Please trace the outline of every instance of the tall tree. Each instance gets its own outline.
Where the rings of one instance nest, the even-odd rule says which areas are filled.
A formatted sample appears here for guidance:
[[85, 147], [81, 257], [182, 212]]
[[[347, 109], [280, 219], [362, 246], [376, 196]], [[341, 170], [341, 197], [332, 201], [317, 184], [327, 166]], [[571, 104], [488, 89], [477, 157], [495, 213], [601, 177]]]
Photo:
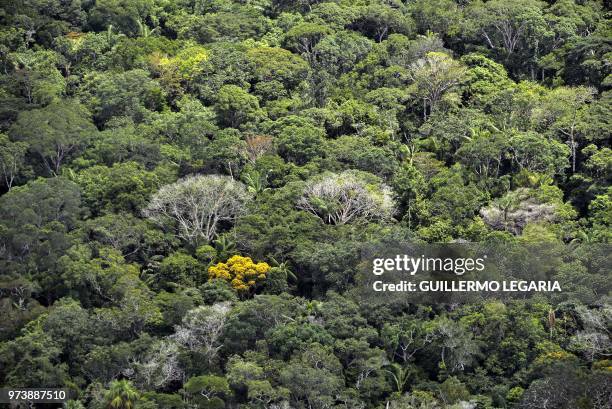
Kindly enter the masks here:
[[12, 187], [16, 177], [17, 177], [25, 164], [25, 156], [28, 146], [26, 142], [11, 142], [6, 135], [0, 133], [0, 171], [3, 177], [2, 181], [9, 191]]
[[415, 89], [415, 93], [423, 100], [423, 118], [427, 119], [428, 109], [430, 114], [435, 111], [439, 103], [443, 97], [460, 83], [466, 73], [466, 69], [458, 62], [452, 59], [449, 55], [439, 52], [429, 52], [422, 58], [418, 60], [410, 66], [409, 75]]
[[541, 108], [534, 113], [536, 123], [560, 134], [570, 148], [571, 165], [572, 173], [576, 172], [576, 155], [579, 145], [578, 138], [582, 135], [581, 126], [584, 119], [585, 108], [588, 103], [593, 100], [596, 91], [594, 88], [582, 87], [560, 87], [551, 91], [544, 100]]
[[244, 210], [244, 206], [249, 199], [249, 195], [244, 185], [227, 176], [211, 175], [201, 176], [191, 176], [169, 185], [163, 186], [153, 197], [150, 203], [144, 210], [144, 214], [158, 224], [165, 225], [169, 222], [177, 223], [177, 235], [181, 238], [194, 244], [201, 240], [211, 241], [216, 235], [221, 223], [232, 223]]
[[90, 119], [90, 115], [84, 106], [73, 100], [56, 102], [50, 104], [44, 108], [22, 112], [15, 123], [9, 130], [9, 134], [13, 140], [27, 143], [30, 151], [37, 155], [42, 161], [47, 172], [52, 175], [58, 175], [62, 164], [67, 160], [73, 157], [86, 147], [88, 143], [97, 131]]

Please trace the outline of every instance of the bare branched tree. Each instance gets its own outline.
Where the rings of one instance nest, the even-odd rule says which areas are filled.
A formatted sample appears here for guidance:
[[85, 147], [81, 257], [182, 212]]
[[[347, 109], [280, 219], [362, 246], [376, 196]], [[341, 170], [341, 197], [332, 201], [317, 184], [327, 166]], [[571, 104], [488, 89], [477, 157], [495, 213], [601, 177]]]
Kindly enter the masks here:
[[612, 341], [610, 337], [610, 328], [612, 321], [612, 309], [608, 306], [598, 309], [591, 309], [584, 306], [578, 306], [576, 311], [584, 329], [579, 331], [570, 339], [569, 349], [580, 352], [591, 362], [601, 358], [607, 358], [612, 356]]
[[246, 153], [248, 158], [251, 163], [255, 163], [256, 160], [261, 156], [271, 151], [273, 146], [273, 139], [271, 136], [263, 135], [250, 135], [246, 137]]
[[551, 222], [557, 219], [557, 210], [555, 205], [550, 203], [542, 203], [536, 198], [532, 197], [527, 189], [523, 188], [519, 188], [492, 202], [492, 204], [480, 210], [480, 214], [488, 225], [497, 230], [507, 230], [514, 234], [520, 234], [525, 226], [529, 223], [546, 221]]
[[178, 236], [188, 242], [195, 243], [202, 239], [210, 242], [215, 236], [220, 222], [233, 222], [237, 216], [243, 213], [245, 203], [250, 197], [244, 185], [227, 176], [215, 175], [199, 175], [188, 177], [170, 185], [163, 186], [153, 197], [151, 201], [144, 211], [146, 217], [163, 226], [171, 222], [178, 224]]
[[388, 219], [393, 215], [394, 205], [389, 187], [381, 183], [372, 184], [359, 177], [358, 173], [351, 171], [346, 171], [339, 174], [330, 174], [320, 180], [314, 180], [308, 183], [298, 203], [298, 208], [310, 212], [329, 224], [340, 225], [359, 219]]
[[145, 387], [155, 389], [162, 388], [174, 381], [180, 381], [184, 380], [184, 372], [179, 363], [179, 349], [177, 343], [169, 340], [162, 340], [156, 344], [142, 362], [138, 362], [134, 365], [137, 376], [138, 383]]
[[171, 337], [175, 342], [191, 351], [197, 351], [203, 354], [206, 358], [209, 364], [213, 362], [222, 346], [220, 339], [228, 319], [230, 310], [230, 303], [218, 303], [211, 306], [201, 306], [189, 311], [186, 315], [181, 325], [176, 327], [175, 332]]

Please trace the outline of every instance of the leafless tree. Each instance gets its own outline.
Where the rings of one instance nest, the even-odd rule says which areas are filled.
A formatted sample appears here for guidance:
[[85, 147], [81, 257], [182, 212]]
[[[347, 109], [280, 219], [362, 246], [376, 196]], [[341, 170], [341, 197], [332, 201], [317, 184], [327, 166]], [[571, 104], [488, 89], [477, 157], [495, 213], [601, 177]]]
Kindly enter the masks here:
[[254, 163], [259, 157], [271, 151], [273, 144], [273, 139], [271, 136], [263, 135], [250, 135], [246, 137], [246, 153], [248, 158], [250, 162]]
[[609, 329], [612, 322], [612, 310], [609, 306], [599, 309], [590, 309], [584, 306], [579, 306], [576, 310], [584, 329], [576, 333], [570, 340], [570, 349], [580, 352], [591, 362], [601, 357], [608, 357], [612, 356], [612, 343]]
[[495, 201], [489, 206], [485, 207], [480, 210], [480, 214], [488, 225], [497, 230], [507, 230], [514, 234], [520, 234], [525, 226], [529, 223], [546, 221], [551, 222], [557, 220], [557, 209], [554, 204], [548, 203], [543, 203], [531, 196], [528, 189], [520, 188], [507, 194]]
[[393, 215], [394, 205], [391, 195], [391, 188], [381, 183], [371, 184], [359, 177], [358, 173], [349, 171], [338, 174], [330, 174], [319, 180], [310, 181], [307, 185], [302, 196], [298, 202], [298, 208], [309, 212], [320, 218], [326, 223], [340, 225], [359, 219], [388, 219]]
[[211, 306], [201, 306], [189, 311], [186, 315], [181, 325], [176, 327], [175, 334], [170, 337], [179, 344], [191, 351], [197, 351], [202, 353], [206, 358], [209, 364], [213, 362], [222, 346], [220, 339], [228, 319], [230, 310], [230, 303], [218, 303]]
[[163, 186], [153, 197], [150, 203], [144, 210], [145, 216], [162, 226], [174, 221], [178, 226], [178, 237], [195, 244], [201, 239], [211, 241], [215, 236], [220, 222], [233, 222], [237, 216], [243, 213], [245, 203], [250, 197], [244, 185], [227, 176], [217, 175], [199, 175], [185, 178], [175, 183]]
[[144, 387], [156, 389], [164, 387], [173, 381], [182, 381], [184, 377], [184, 372], [180, 366], [178, 357], [179, 353], [178, 345], [174, 342], [169, 340], [162, 340], [156, 344], [142, 362], [138, 362], [134, 364], [135, 372], [137, 375], [138, 383], [142, 384]]

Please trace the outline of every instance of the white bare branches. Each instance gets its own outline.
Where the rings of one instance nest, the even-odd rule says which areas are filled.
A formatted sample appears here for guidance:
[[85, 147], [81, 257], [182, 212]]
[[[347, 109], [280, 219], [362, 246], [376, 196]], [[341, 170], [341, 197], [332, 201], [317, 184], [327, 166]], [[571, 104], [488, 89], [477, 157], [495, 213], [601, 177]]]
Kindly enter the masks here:
[[227, 176], [215, 175], [199, 175], [185, 178], [175, 183], [164, 186], [155, 194], [147, 207], [144, 211], [144, 215], [160, 225], [165, 225], [171, 220], [178, 225], [178, 237], [195, 244], [202, 238], [209, 242], [214, 238], [220, 222], [233, 222], [244, 210], [244, 204], [249, 199], [249, 195], [244, 185]]
[[179, 344], [191, 351], [197, 351], [202, 353], [206, 358], [209, 364], [213, 362], [222, 346], [220, 339], [228, 319], [230, 310], [230, 303], [218, 303], [211, 306], [201, 306], [189, 311], [184, 318], [182, 324], [175, 329], [175, 333], [171, 338]]
[[346, 171], [339, 174], [330, 174], [322, 179], [310, 181], [307, 185], [297, 205], [300, 209], [310, 212], [329, 224], [340, 225], [359, 219], [388, 219], [393, 215], [394, 205], [389, 187], [381, 183], [370, 183], [359, 177], [359, 173], [351, 171]]
[[179, 363], [179, 349], [177, 344], [169, 340], [162, 340], [155, 345], [143, 361], [135, 364], [135, 370], [137, 374], [138, 383], [149, 388], [158, 389], [166, 386], [173, 381], [182, 381], [185, 374]]
[[601, 357], [605, 358], [612, 356], [612, 343], [609, 330], [612, 319], [612, 308], [606, 306], [600, 309], [590, 309], [584, 306], [580, 306], [575, 308], [584, 329], [576, 333], [570, 340], [570, 349], [580, 352], [591, 362]]
[[553, 222], [558, 219], [557, 212], [557, 206], [552, 203], [542, 203], [537, 198], [533, 197], [531, 192], [525, 188], [519, 188], [494, 201], [491, 205], [480, 209], [480, 214], [485, 222], [491, 227], [497, 230], [506, 230], [517, 235], [521, 233], [523, 229], [528, 223], [537, 222]]

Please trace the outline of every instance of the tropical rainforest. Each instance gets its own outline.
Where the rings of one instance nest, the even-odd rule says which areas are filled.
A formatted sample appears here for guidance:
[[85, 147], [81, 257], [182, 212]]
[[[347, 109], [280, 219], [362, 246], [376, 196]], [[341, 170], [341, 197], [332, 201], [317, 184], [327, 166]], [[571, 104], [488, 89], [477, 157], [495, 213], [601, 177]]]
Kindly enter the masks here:
[[[0, 0], [0, 386], [63, 389], [71, 393], [64, 408], [121, 409], [239, 408], [244, 409], [485, 409], [599, 409], [612, 407], [612, 309], [610, 305], [610, 248], [612, 213], [611, 187], [612, 39], [609, 1], [594, 0]], [[564, 297], [455, 303], [374, 302], [356, 296], [363, 246], [402, 242], [424, 243], [500, 243], [507, 247], [548, 243], [555, 261], [543, 266], [569, 290]]]

